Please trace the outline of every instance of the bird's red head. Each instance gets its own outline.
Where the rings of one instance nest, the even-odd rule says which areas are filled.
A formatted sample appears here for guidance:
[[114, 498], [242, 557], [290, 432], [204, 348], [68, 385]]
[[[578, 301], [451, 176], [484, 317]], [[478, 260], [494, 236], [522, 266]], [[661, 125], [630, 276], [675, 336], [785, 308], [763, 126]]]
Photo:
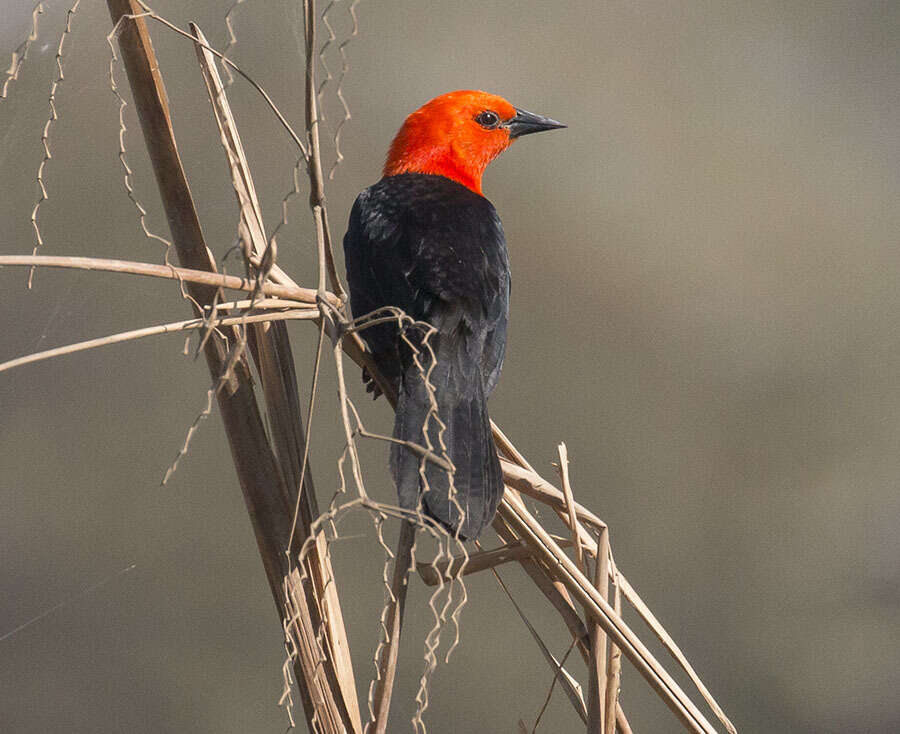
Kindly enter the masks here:
[[445, 176], [481, 195], [481, 176], [488, 164], [508, 147], [517, 136], [566, 126], [556, 121], [518, 109], [501, 97], [480, 91], [460, 90], [436, 97], [408, 116], [391, 145], [384, 168], [384, 176], [390, 176], [405, 173], [424, 173]]

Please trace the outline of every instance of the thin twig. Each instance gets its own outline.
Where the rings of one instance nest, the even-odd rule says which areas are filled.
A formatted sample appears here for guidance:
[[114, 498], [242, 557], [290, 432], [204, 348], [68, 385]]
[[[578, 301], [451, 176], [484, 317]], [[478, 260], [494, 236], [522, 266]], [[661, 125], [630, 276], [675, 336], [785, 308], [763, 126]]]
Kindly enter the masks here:
[[[554, 688], [557, 681], [563, 681], [567, 680], [562, 676], [565, 672], [564, 666], [572, 650], [575, 646], [576, 641], [574, 639], [558, 664], [556, 674], [551, 682], [546, 698], [536, 718], [535, 723], [530, 734], [536, 734], [539, 723], [551, 700]], [[576, 709], [581, 713], [581, 709]], [[583, 705], [583, 701], [580, 703]]]
[[[196, 318], [132, 330], [72, 344], [23, 356], [0, 364], [0, 372], [57, 357], [110, 345], [162, 334], [174, 333], [205, 328], [209, 325], [205, 318]], [[285, 311], [243, 315], [216, 319], [214, 323], [218, 327], [254, 323], [290, 320], [316, 320], [319, 316], [318, 310], [304, 308]]]
[[491, 425], [494, 441], [501, 453], [511, 462], [523, 468], [532, 473], [536, 473], [534, 469], [523, 455], [518, 450], [500, 428], [497, 424], [491, 421]]
[[[505, 483], [508, 487], [550, 506], [566, 521], [568, 509], [564, 493], [534, 471], [501, 458], [501, 466]], [[575, 502], [574, 507], [577, 518], [580, 522], [599, 530], [606, 527], [605, 523], [590, 510]], [[579, 535], [583, 545], [587, 531], [583, 529]]]
[[616, 711], [616, 717], [615, 722], [620, 734], [633, 734], [633, 731], [623, 710], [620, 705], [617, 704]]
[[26, 37], [12, 53], [11, 58], [10, 66], [5, 72], [5, 78], [0, 89], [0, 101], [7, 98], [9, 85], [13, 82], [17, 80], [22, 67], [26, 60], [31, 46], [38, 36], [38, 16], [44, 13], [43, 2], [37, 2], [32, 11], [32, 20], [30, 32]]
[[321, 219], [315, 222], [325, 242], [325, 257], [332, 289], [342, 300], [346, 300], [346, 293], [335, 265], [330, 230], [328, 223], [325, 200], [324, 181], [319, 140], [319, 122], [315, 78], [315, 37], [316, 21], [315, 0], [304, 0], [305, 43], [306, 61], [306, 98], [305, 111], [309, 145], [308, 168], [311, 186], [310, 208], [320, 207], [322, 212]]
[[[462, 556], [455, 556], [451, 559], [443, 560], [433, 564], [421, 562], [416, 564], [416, 570], [423, 582], [430, 586], [439, 585], [441, 578], [445, 581], [451, 581], [460, 577], [490, 569], [506, 563], [523, 560], [532, 556], [531, 548], [520, 541], [515, 541], [499, 548]], [[564, 540], [560, 542], [560, 547], [569, 547], [572, 541]]]
[[[237, 38], [234, 29], [233, 17], [238, 6], [242, 4], [245, 0], [235, 0], [225, 13], [224, 20], [228, 36], [228, 41], [222, 53], [222, 59], [227, 59], [237, 43]], [[227, 77], [226, 86], [231, 86], [234, 80], [234, 78], [227, 64], [223, 64], [223, 69]]]
[[586, 571], [583, 552], [577, 528], [578, 526], [577, 515], [574, 498], [569, 478], [567, 449], [565, 443], [558, 444], [558, 452], [559, 464], [558, 469], [563, 489], [566, 507], [568, 511], [570, 523], [570, 527], [572, 528], [575, 551], [576, 562], [579, 568], [582, 572]]
[[388, 637], [381, 649], [381, 655], [377, 663], [378, 677], [374, 697], [375, 720], [366, 726], [366, 734], [385, 734], [387, 726], [399, 651], [399, 642], [402, 630], [408, 581], [412, 563], [412, 552], [416, 528], [415, 524], [409, 521], [402, 521], [394, 561], [394, 571], [390, 590], [391, 596], [387, 609], [386, 624]]
[[554, 669], [554, 677], [548, 692], [547, 698], [537, 718], [534, 729], [536, 729], [541, 717], [549, 702], [555, 683], [558, 679], [563, 686], [571, 703], [583, 721], [586, 721], [587, 713], [580, 685], [575, 680], [565, 669], [564, 665], [570, 653], [577, 643], [577, 638], [573, 639], [561, 661], [557, 661], [513, 596], [496, 569], [492, 568], [492, 573], [501, 588], [504, 592], [535, 641], [549, 665]]
[[[618, 700], [621, 669], [621, 652], [616, 645], [611, 644], [609, 651], [605, 696], [605, 705], [606, 731], [610, 734], [614, 734], [617, 713], [620, 709]], [[614, 585], [614, 609], [621, 617], [621, 590], [618, 584]]]
[[[589, 653], [589, 634], [564, 585], [552, 576], [548, 568], [533, 557], [520, 560], [520, 565], [551, 604], [558, 612], [573, 638], [577, 641], [579, 651], [587, 663]], [[523, 542], [521, 536], [498, 514], [492, 522], [492, 526], [499, 536], [509, 544]]]
[[[71, 33], [72, 20], [80, 4], [80, 0], [76, 0], [67, 12], [65, 25], [58, 42], [55, 59], [57, 70], [56, 77], [51, 84], [48, 100], [49, 115], [43, 128], [41, 138], [41, 143], [43, 150], [42, 158], [36, 173], [36, 183], [38, 184], [39, 194], [32, 211], [30, 219], [35, 238], [32, 255], [36, 255], [44, 243], [39, 224], [39, 212], [44, 202], [50, 199], [44, 179], [44, 169], [52, 157], [50, 146], [50, 134], [52, 125], [58, 118], [56, 103], [56, 95], [60, 85], [65, 80], [62, 61], [65, 42]], [[32, 266], [29, 272], [27, 283], [27, 288], [32, 289], [35, 270]], [[32, 18], [36, 24], [36, 15]], [[6, 83], [3, 92], [5, 96]]]
[[[589, 711], [588, 734], [614, 734], [614, 728], [609, 728], [607, 706], [607, 641], [605, 632], [599, 624], [595, 623], [591, 627], [591, 657], [588, 669], [589, 677]], [[608, 529], [601, 529], [595, 561], [594, 585], [604, 600], [608, 602], [609, 558]], [[614, 705], [609, 713], [614, 713]]]
[[[316, 304], [317, 290], [278, 284], [268, 282], [259, 283], [257, 279], [241, 277], [200, 270], [132, 261], [87, 257], [42, 256], [0, 255], [0, 266], [29, 266], [114, 272], [177, 280], [225, 289], [252, 292], [256, 290], [265, 295], [295, 300], [311, 304]], [[337, 309], [342, 302], [329, 292], [324, 297]]]

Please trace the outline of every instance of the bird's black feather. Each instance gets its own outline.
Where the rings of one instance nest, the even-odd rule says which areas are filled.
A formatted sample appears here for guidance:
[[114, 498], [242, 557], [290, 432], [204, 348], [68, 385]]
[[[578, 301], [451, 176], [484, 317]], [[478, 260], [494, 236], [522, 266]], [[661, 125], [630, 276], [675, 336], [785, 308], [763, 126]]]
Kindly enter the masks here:
[[[505, 353], [510, 283], [508, 255], [501, 223], [492, 204], [486, 198], [447, 178], [436, 175], [409, 173], [386, 177], [360, 194], [351, 213], [344, 246], [353, 315], [358, 317], [388, 305], [400, 308], [415, 320], [427, 322], [437, 330], [428, 340], [437, 360], [430, 375], [441, 420], [446, 426], [442, 438], [454, 467], [453, 482], [463, 518], [451, 500], [447, 472], [430, 462], [424, 467], [428, 487], [422, 502], [427, 513], [463, 537], [474, 537], [491, 521], [503, 489], [499, 464], [492, 440], [486, 402], [498, 379]], [[439, 446], [437, 423], [428, 420], [431, 406], [423, 379], [400, 335], [397, 325], [388, 322], [361, 331], [382, 374], [393, 383], [399, 395], [394, 437], [424, 445], [426, 425], [432, 445]], [[419, 456], [396, 444], [391, 451], [391, 467], [402, 507], [415, 510], [422, 487]], [[412, 329], [406, 335], [415, 345], [423, 331]]]

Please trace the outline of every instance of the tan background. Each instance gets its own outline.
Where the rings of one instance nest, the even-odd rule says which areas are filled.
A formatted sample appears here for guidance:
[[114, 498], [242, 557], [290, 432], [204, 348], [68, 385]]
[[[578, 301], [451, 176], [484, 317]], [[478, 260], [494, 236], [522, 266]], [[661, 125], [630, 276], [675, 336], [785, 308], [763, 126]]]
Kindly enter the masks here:
[[[484, 187], [507, 227], [514, 277], [509, 357], [491, 413], [547, 475], [558, 440], [568, 441], [576, 494], [610, 523], [617, 561], [684, 649], [742, 732], [890, 732], [900, 730], [900, 532], [900, 300], [897, 237], [900, 226], [900, 4], [892, 2], [394, 2], [359, 4], [361, 34], [347, 49], [352, 68], [344, 89], [354, 115], [343, 135], [345, 160], [328, 192], [332, 225], [340, 235], [355, 193], [378, 178], [383, 152], [405, 114], [438, 92], [480, 87], [570, 124], [569, 130], [523, 139], [490, 169]], [[0, 643], [0, 729], [11, 732], [281, 732], [287, 720], [279, 708], [281, 638], [217, 415], [205, 422], [171, 483], [159, 481], [204, 401], [206, 366], [183, 356], [176, 336], [79, 355], [0, 375], [0, 635], [64, 601], [67, 605]], [[116, 162], [116, 103], [106, 81], [108, 19], [103, 2], [84, 2], [75, 20], [46, 173], [51, 198], [39, 212], [48, 254], [89, 254], [160, 262], [162, 249], [141, 237]], [[434, 676], [429, 732], [514, 732], [517, 718], [532, 722], [549, 686], [550, 673], [490, 576], [471, 581], [460, 650]], [[111, 275], [41, 271], [27, 293], [22, 270], [0, 271], [1, 358], [187, 315], [173, 284]], [[51, 2], [32, 58], [0, 110], [2, 252], [29, 252], [39, 143], [65, 3]], [[236, 211], [190, 46], [154, 27], [179, 139], [210, 245], [221, 256], [232, 242]], [[296, 9], [256, 0], [238, 9], [236, 58], [269, 90], [291, 120], [302, 120]], [[371, 670], [382, 560], [366, 521], [351, 520], [335, 550], [361, 689]], [[269, 225], [276, 223], [294, 152], [257, 98], [239, 83], [232, 94]], [[422, 586], [413, 585], [394, 731], [406, 731], [428, 620]], [[312, 469], [323, 501], [334, 491], [339, 441], [330, 368], [320, 398]], [[627, 666], [621, 699], [638, 733], [678, 731], [674, 721]], [[293, 206], [280, 261], [304, 283], [315, 281], [304, 195]], [[197, 19], [217, 46], [226, 41], [221, 17], [229, 3], [172, 3], [157, 6], [179, 25]], [[556, 618], [510, 567], [505, 573], [555, 651], [567, 644]], [[165, 227], [131, 108], [128, 151], [156, 230]], [[0, 50], [6, 58], [27, 28], [30, 2], [5, 0], [0, 11]], [[391, 498], [382, 445], [366, 452], [371, 492]], [[557, 690], [542, 731], [575, 731], [580, 725]], [[297, 359], [308, 387], [312, 329], [295, 326]], [[365, 414], [375, 429], [389, 430], [389, 412], [379, 403]], [[349, 30], [344, 0], [331, 13], [339, 38]], [[333, 121], [340, 110], [329, 90], [325, 109]]]

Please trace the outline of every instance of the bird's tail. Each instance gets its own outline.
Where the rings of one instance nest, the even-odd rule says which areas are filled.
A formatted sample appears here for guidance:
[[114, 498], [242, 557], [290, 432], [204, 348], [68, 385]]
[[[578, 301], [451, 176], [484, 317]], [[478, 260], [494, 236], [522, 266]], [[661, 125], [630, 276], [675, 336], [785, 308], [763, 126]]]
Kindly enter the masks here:
[[[437, 417], [422, 378], [412, 368], [404, 377], [399, 396], [394, 431], [395, 438], [425, 447], [430, 445], [437, 456], [449, 458], [454, 468], [453, 475], [444, 468], [402, 445], [394, 444], [391, 451], [390, 464], [402, 508], [416, 510], [421, 496], [423, 511], [462, 539], [475, 538], [493, 518], [503, 491], [502, 473], [493, 441], [489, 416], [480, 375], [472, 381], [463, 395], [457, 390], [440, 386], [436, 387]], [[436, 417], [444, 424], [443, 432]]]

